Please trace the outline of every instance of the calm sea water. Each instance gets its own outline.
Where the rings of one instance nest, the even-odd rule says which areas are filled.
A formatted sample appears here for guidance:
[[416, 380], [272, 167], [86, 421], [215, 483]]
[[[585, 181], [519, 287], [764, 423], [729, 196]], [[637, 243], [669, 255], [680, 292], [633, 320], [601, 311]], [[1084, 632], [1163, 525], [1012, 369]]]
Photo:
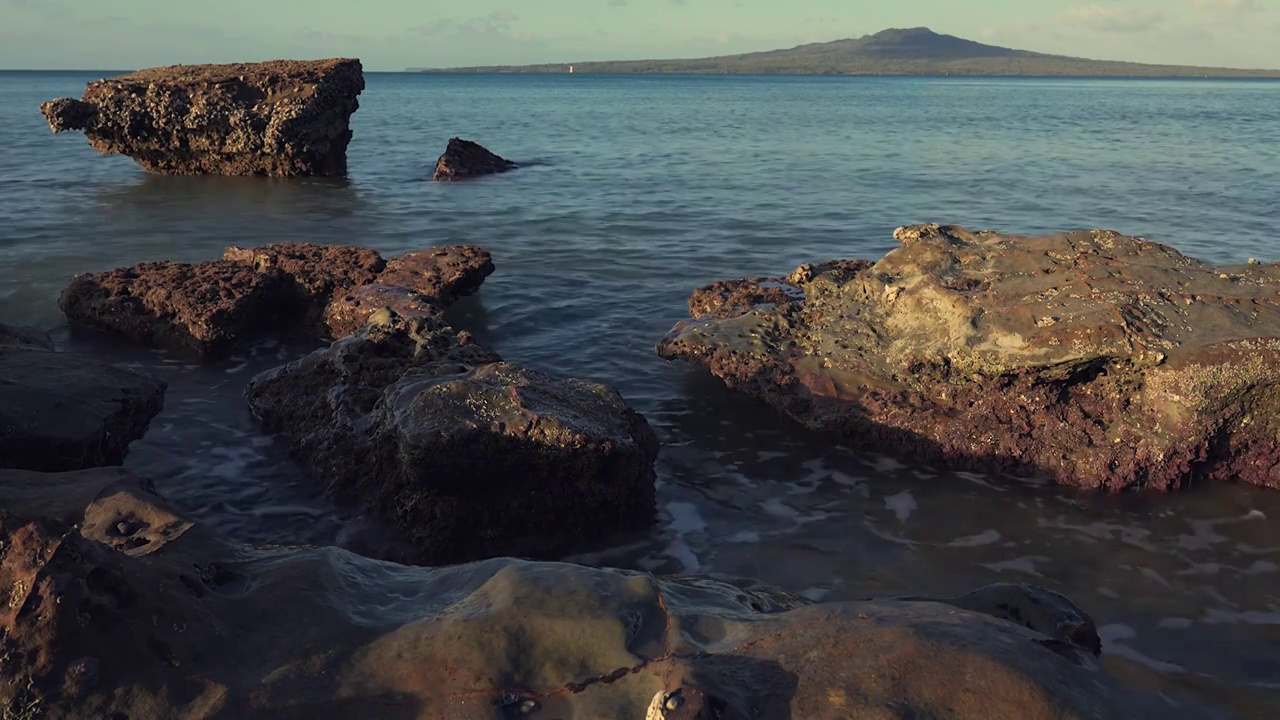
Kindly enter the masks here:
[[[1199, 487], [1179, 496], [1106, 498], [922, 467], [808, 433], [689, 367], [662, 362], [653, 345], [684, 313], [689, 291], [713, 279], [785, 272], [804, 261], [882, 255], [898, 225], [931, 221], [1025, 233], [1101, 226], [1139, 234], [1211, 260], [1280, 259], [1280, 83], [1248, 82], [666, 77], [370, 75], [356, 115], [348, 181], [151, 177], [124, 158], [98, 157], [79, 135], [51, 136], [36, 109], [42, 100], [79, 93], [97, 74], [0, 72], [0, 321], [50, 327], [61, 344], [148, 368], [172, 383], [165, 411], [127, 461], [190, 513], [252, 543], [353, 543], [353, 519], [329, 506], [246, 414], [240, 394], [250, 374], [293, 357], [302, 349], [267, 347], [220, 365], [195, 367], [150, 351], [70, 335], [54, 302], [69, 275], [156, 259], [198, 260], [216, 257], [226, 245], [294, 241], [365, 244], [387, 254], [443, 243], [479, 243], [492, 250], [499, 270], [452, 318], [514, 362], [613, 383], [650, 419], [668, 443], [660, 462], [660, 524], [647, 536], [578, 560], [670, 572], [713, 571], [757, 576], [819, 600], [961, 591], [994, 581], [1033, 582], [1066, 592], [1096, 617], [1107, 641], [1108, 663], [1129, 682], [1181, 697], [1189, 693], [1247, 716], [1267, 716], [1280, 698], [1280, 495], [1243, 487]], [[502, 177], [456, 186], [429, 183], [433, 161], [453, 134], [475, 139], [529, 167]]]

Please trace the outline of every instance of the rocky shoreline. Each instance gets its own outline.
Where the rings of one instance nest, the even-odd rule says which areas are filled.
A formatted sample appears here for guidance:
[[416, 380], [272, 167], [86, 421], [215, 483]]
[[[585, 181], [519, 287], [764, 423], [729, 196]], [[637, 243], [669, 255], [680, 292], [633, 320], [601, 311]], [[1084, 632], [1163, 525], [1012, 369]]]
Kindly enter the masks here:
[[[960, 596], [814, 603], [752, 580], [705, 575], [668, 576], [551, 562], [647, 529], [654, 519], [659, 436], [614, 387], [512, 364], [445, 319], [447, 306], [479, 289], [496, 264], [481, 246], [434, 246], [389, 259], [359, 245], [278, 244], [227, 248], [221, 258], [194, 263], [158, 261], [73, 277], [58, 301], [69, 323], [207, 362], [276, 338], [328, 344], [249, 380], [244, 399], [264, 431], [278, 436], [330, 499], [364, 514], [395, 540], [376, 560], [335, 548], [250, 548], [223, 537], [169, 504], [151, 481], [122, 468], [129, 449], [164, 407], [164, 381], [57, 348], [40, 331], [0, 326], [0, 581], [10, 594], [0, 624], [0, 709], [7, 718], [145, 720], [165, 718], [617, 718], [621, 720], [764, 720], [844, 718], [1206, 718], [1206, 709], [1123, 688], [1098, 661], [1103, 642], [1089, 614], [1059, 594], [1030, 585], [995, 585]], [[1178, 489], [1203, 478], [1280, 487], [1280, 264], [1212, 267], [1161, 245], [1103, 230], [1028, 238], [926, 224], [898, 230], [899, 248], [878, 261], [842, 260], [803, 266], [787, 276], [721, 281], [693, 292], [690, 313], [658, 346], [662, 357], [691, 361], [806, 425], [896, 452], [1109, 491]], [[358, 60], [160, 68], [91, 84], [83, 100], [54, 100], [41, 108], [55, 131], [82, 129], [100, 152], [129, 154], [150, 172], [288, 176], [342, 174], [363, 77]], [[516, 164], [455, 137], [437, 163], [435, 180], [450, 181], [512, 170]]]

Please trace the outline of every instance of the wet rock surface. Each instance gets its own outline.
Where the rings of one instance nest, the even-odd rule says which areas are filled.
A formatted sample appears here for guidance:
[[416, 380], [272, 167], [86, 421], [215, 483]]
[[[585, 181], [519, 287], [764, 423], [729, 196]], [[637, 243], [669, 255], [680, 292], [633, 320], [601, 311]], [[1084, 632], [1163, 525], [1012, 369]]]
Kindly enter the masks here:
[[477, 143], [459, 138], [451, 138], [445, 151], [438, 160], [433, 178], [436, 181], [458, 181], [505, 172], [518, 168], [517, 164], [491, 152]]
[[152, 419], [162, 410], [166, 384], [151, 377], [79, 354], [52, 352], [52, 343], [42, 343], [40, 335], [0, 326], [0, 468], [18, 468], [47, 471], [71, 470], [104, 465], [119, 465], [127, 455], [129, 444], [143, 435]]
[[155, 173], [290, 176], [338, 176], [346, 173], [346, 150], [351, 138], [350, 117], [356, 110], [364, 82], [360, 61], [351, 58], [314, 61], [276, 61], [254, 64], [192, 65], [155, 68], [89, 83], [82, 100], [63, 98], [45, 103], [41, 108], [54, 133], [83, 129], [92, 147], [104, 154], [126, 154], [146, 169]]
[[32, 328], [11, 326], [0, 324], [0, 349], [7, 348], [15, 348], [38, 349], [51, 351], [55, 349], [53, 341], [47, 333]]
[[813, 605], [753, 581], [726, 577], [656, 577], [645, 573], [503, 559], [435, 570], [370, 561], [337, 549], [255, 550], [232, 544], [185, 520], [143, 481], [119, 469], [53, 475], [0, 470], [0, 582], [12, 596], [0, 610], [6, 662], [0, 663], [0, 708], [43, 718], [342, 719], [360, 717], [479, 720], [510, 718], [736, 718], [761, 720], [911, 717], [1067, 719], [1212, 717], [1201, 710], [1122, 690], [1095, 659], [1093, 649], [942, 600], [879, 600]]
[[[413, 302], [438, 308], [477, 288], [494, 266], [487, 252], [472, 246], [437, 248], [411, 253], [388, 263], [373, 250], [352, 246], [322, 246], [299, 243], [285, 243], [256, 248], [227, 248], [222, 259], [193, 264], [156, 262], [74, 277], [58, 301], [71, 324], [109, 332], [143, 344], [167, 348], [205, 358], [217, 358], [266, 335], [278, 333], [315, 337], [355, 331], [370, 314], [385, 305], [406, 308], [399, 298], [409, 291], [353, 295], [355, 288], [381, 282], [410, 283]], [[340, 307], [330, 309], [331, 300]]]
[[336, 499], [363, 507], [388, 523], [411, 549], [405, 559], [430, 563], [458, 562], [502, 555], [551, 559], [623, 532], [648, 527], [654, 513], [654, 463], [659, 442], [647, 423], [610, 387], [583, 380], [558, 378], [509, 365], [446, 324], [438, 314], [405, 317], [383, 310], [360, 331], [298, 361], [255, 377], [246, 393], [251, 409], [269, 430], [282, 434], [295, 452]]
[[360, 286], [347, 293], [337, 293], [324, 311], [324, 322], [329, 337], [338, 338], [351, 334], [363, 326], [374, 313], [389, 308], [402, 317], [413, 317], [433, 314], [464, 296], [474, 293], [495, 269], [490, 254], [478, 246], [447, 246], [406, 253], [389, 261], [373, 283]]
[[927, 224], [897, 230], [900, 247], [869, 268], [847, 263], [803, 268], [780, 282], [804, 295], [789, 303], [749, 282], [700, 290], [690, 305], [703, 319], [679, 324], [658, 346], [661, 356], [700, 363], [731, 386], [761, 398], [810, 427], [838, 432], [867, 444], [894, 448], [957, 465], [1050, 477], [1063, 484], [1118, 490], [1134, 487], [1174, 490], [1196, 480], [1238, 480], [1280, 488], [1280, 264], [1214, 267], [1152, 242], [1103, 230], [1024, 238]]

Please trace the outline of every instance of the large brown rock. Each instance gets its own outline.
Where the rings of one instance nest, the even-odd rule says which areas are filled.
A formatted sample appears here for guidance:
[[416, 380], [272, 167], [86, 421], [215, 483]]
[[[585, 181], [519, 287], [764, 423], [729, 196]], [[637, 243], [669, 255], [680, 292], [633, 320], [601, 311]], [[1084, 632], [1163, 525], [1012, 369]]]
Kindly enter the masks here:
[[[394, 302], [407, 292], [426, 310], [438, 311], [462, 295], [475, 291], [494, 267], [488, 253], [474, 246], [446, 247], [414, 252], [387, 262], [374, 250], [352, 246], [323, 246], [300, 243], [285, 243], [256, 248], [227, 248], [222, 259], [192, 264], [165, 262], [144, 263], [133, 267], [75, 276], [58, 300], [70, 323], [118, 334], [144, 344], [172, 349], [206, 358], [218, 358], [269, 333], [283, 332], [313, 337], [340, 336], [358, 329], [370, 315], [385, 306], [405, 309], [407, 304]], [[409, 283], [412, 290], [359, 294], [356, 288], [383, 282], [384, 278], [394, 283]]]
[[434, 316], [403, 318], [385, 310], [361, 331], [303, 359], [256, 377], [246, 391], [250, 407], [269, 430], [280, 433], [335, 498], [362, 506], [391, 525], [416, 550], [411, 560], [432, 563], [455, 562], [502, 555], [551, 559], [623, 532], [648, 527], [654, 512], [654, 463], [659, 443], [648, 425], [613, 389], [589, 381], [557, 378], [507, 364]]
[[433, 178], [436, 181], [457, 181], [471, 179], [482, 176], [506, 172], [518, 168], [517, 164], [493, 153], [477, 143], [459, 138], [451, 138], [448, 143], [445, 151], [438, 159]]
[[83, 130], [92, 146], [103, 154], [124, 154], [136, 160], [144, 169], [156, 173], [289, 176], [336, 176], [346, 174], [346, 150], [351, 137], [349, 121], [365, 83], [360, 62], [351, 58], [316, 61], [275, 61], [255, 64], [185, 65], [149, 69], [88, 84], [82, 100], [64, 98], [45, 103], [41, 108], [54, 132]]
[[[47, 471], [69, 470], [122, 463], [132, 442], [143, 436], [152, 418], [162, 410], [166, 384], [156, 379], [79, 354], [52, 352], [52, 346], [39, 343], [40, 336], [0, 326], [0, 468], [18, 468]], [[20, 337], [19, 341], [9, 345], [5, 337]]]
[[809, 426], [960, 465], [1050, 476], [1060, 483], [1117, 490], [1133, 487], [1173, 489], [1195, 480], [1239, 479], [1265, 486], [1280, 486], [1280, 264], [1215, 267], [1151, 242], [1106, 231], [1077, 232], [1041, 237], [1020, 237], [929, 225], [899, 229], [895, 235], [902, 246], [861, 272], [848, 265], [801, 269], [785, 282], [803, 295], [792, 302], [770, 296], [771, 305], [679, 324], [659, 345], [660, 355], [699, 362], [732, 386], [764, 399]]
[[[97, 470], [61, 476], [0, 471], [0, 583], [11, 597], [0, 608], [6, 662], [0, 663], [0, 704], [15, 717], [225, 720], [348, 720], [352, 718], [499, 720], [515, 717], [632, 720], [831, 720], [920, 717], [1080, 720], [1214, 717], [1199, 708], [1125, 691], [1095, 659], [1096, 635], [1082, 645], [1055, 630], [1084, 614], [1065, 600], [1065, 624], [1046, 610], [1043, 627], [1027, 628], [947, 600], [880, 600], [813, 605], [753, 581], [720, 577], [658, 577], [635, 572], [503, 559], [440, 569], [403, 567], [364, 559], [336, 549], [248, 551], [188, 522], [138, 479], [120, 471]], [[1017, 606], [1036, 602], [1038, 589], [1007, 586], [994, 593]]]
[[278, 271], [258, 272], [253, 267], [222, 261], [195, 263], [152, 262], [100, 273], [82, 274], [74, 277], [59, 298], [59, 306], [72, 324], [110, 332], [145, 345], [163, 347], [204, 357], [221, 357], [238, 345], [279, 325], [277, 302], [282, 295], [285, 279]]

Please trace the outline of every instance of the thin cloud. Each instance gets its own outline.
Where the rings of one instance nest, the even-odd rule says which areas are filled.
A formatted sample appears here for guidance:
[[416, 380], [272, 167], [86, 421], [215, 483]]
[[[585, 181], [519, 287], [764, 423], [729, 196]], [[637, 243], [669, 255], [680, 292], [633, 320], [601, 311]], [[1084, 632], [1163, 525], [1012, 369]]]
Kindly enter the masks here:
[[1143, 33], [1158, 29], [1166, 20], [1164, 13], [1156, 10], [1147, 10], [1124, 5], [1108, 5], [1093, 3], [1074, 6], [1059, 16], [1058, 21], [1063, 24], [1080, 26], [1100, 32], [1131, 33]]

